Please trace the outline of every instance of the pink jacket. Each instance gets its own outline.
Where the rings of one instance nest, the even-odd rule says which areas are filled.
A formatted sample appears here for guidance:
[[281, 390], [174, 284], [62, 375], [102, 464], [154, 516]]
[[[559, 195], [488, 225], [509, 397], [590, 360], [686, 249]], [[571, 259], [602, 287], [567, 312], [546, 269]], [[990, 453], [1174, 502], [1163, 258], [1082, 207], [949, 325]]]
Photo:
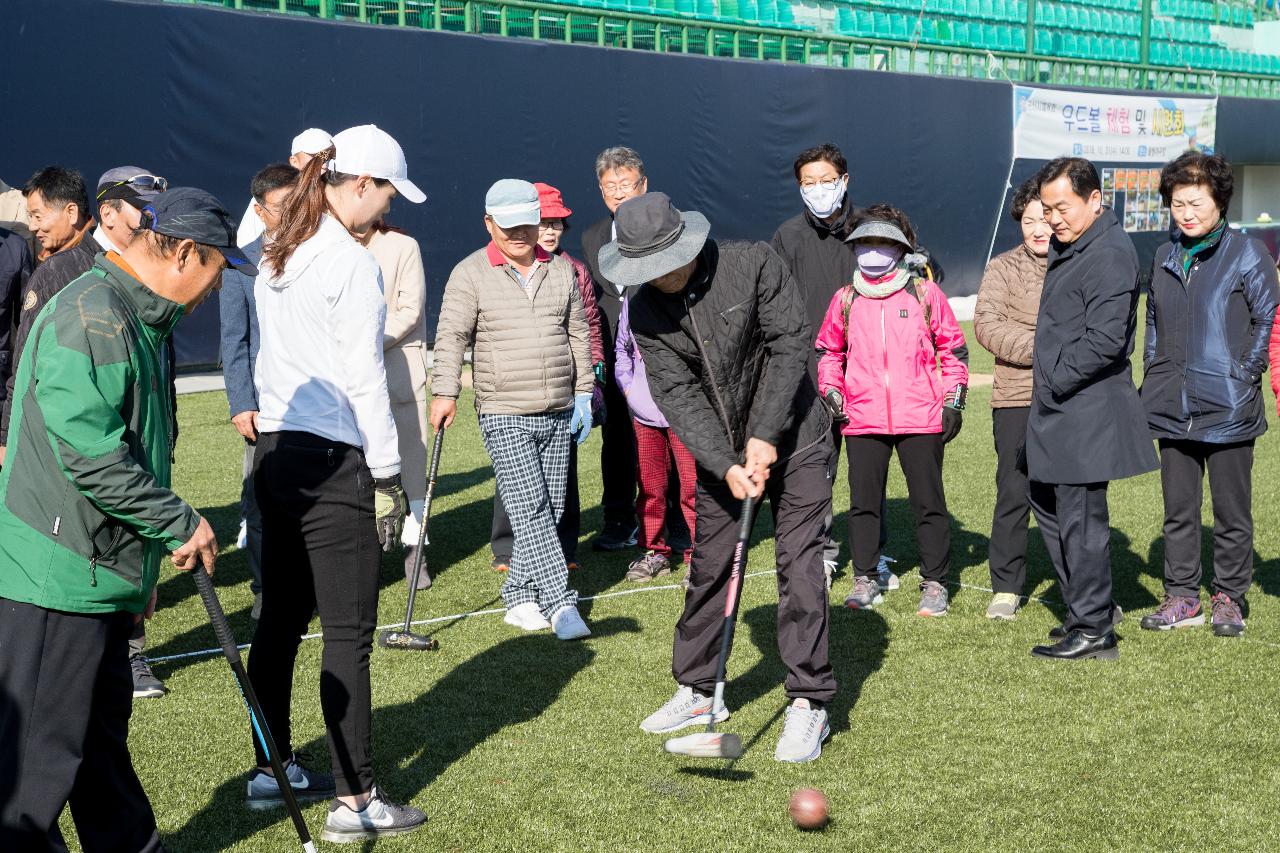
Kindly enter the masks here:
[[935, 350], [919, 299], [905, 288], [884, 298], [854, 297], [849, 312], [850, 333], [846, 336], [843, 312], [847, 288], [838, 289], [830, 303], [816, 343], [819, 352], [818, 375], [821, 394], [833, 388], [841, 392], [848, 421], [841, 430], [844, 435], [885, 434], [889, 435], [941, 433], [941, 412], [945, 393], [960, 384], [968, 385], [968, 368], [956, 353], [965, 346], [965, 338], [945, 297], [932, 281], [919, 280], [915, 286], [928, 304]]

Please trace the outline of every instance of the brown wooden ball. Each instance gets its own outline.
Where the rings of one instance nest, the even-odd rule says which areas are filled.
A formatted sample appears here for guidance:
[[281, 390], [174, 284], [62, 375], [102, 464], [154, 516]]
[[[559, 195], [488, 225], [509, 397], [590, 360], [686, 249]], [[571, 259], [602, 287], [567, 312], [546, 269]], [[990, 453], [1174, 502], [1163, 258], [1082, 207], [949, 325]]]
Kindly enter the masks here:
[[829, 818], [829, 805], [826, 797], [821, 791], [815, 788], [801, 788], [792, 794], [789, 804], [789, 813], [796, 827], [803, 830], [818, 830], [823, 828], [827, 825]]

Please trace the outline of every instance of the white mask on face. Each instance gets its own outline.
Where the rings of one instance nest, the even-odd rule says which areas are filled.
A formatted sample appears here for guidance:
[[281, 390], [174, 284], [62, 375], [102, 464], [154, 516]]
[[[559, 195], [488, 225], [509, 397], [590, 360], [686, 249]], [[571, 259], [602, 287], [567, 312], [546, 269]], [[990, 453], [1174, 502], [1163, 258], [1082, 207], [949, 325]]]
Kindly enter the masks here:
[[834, 214], [841, 206], [845, 197], [847, 189], [847, 178], [841, 178], [829, 189], [820, 184], [801, 188], [801, 194], [805, 205], [812, 214], [819, 218], [825, 218]]

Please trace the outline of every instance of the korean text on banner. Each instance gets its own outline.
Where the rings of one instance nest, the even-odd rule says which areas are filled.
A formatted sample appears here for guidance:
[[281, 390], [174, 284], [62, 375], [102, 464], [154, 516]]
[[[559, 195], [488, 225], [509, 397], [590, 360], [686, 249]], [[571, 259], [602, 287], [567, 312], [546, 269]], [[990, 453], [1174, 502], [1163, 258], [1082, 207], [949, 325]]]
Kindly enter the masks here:
[[1119, 95], [1013, 86], [1014, 158], [1048, 160], [1061, 156], [1076, 156], [1104, 162], [1162, 164], [1191, 149], [1212, 153], [1215, 143], [1217, 98], [1153, 97]]

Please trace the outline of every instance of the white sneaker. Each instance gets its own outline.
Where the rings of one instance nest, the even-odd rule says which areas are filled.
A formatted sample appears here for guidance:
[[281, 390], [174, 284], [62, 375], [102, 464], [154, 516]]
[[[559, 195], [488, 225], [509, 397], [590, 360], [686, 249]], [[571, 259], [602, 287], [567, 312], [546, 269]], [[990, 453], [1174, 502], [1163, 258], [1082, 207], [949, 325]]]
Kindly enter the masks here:
[[239, 530], [237, 535], [236, 546], [238, 550], [244, 550], [247, 546], [247, 521], [243, 519], [240, 522]]
[[799, 763], [815, 760], [820, 756], [823, 742], [830, 734], [828, 715], [825, 709], [819, 710], [813, 709], [807, 699], [801, 698], [795, 700], [786, 710], [786, 718], [783, 731], [778, 742], [775, 752], [775, 759], [779, 761]]
[[[689, 726], [708, 723], [711, 714], [713, 699], [697, 692], [692, 688], [680, 685], [672, 698], [640, 724], [641, 729], [649, 733], [663, 733], [675, 731]], [[730, 715], [728, 709], [723, 707], [715, 714], [715, 722], [719, 723], [728, 719]]]
[[896, 590], [900, 588], [900, 584], [899, 577], [891, 571], [890, 565], [897, 562], [894, 558], [882, 555], [877, 566], [877, 579], [879, 588], [883, 591]]
[[571, 605], [566, 605], [557, 610], [552, 616], [551, 625], [557, 637], [562, 640], [580, 639], [590, 636], [591, 632], [575, 606]]
[[527, 631], [536, 631], [552, 627], [550, 622], [543, 615], [535, 602], [524, 602], [508, 609], [504, 617], [504, 622]]

